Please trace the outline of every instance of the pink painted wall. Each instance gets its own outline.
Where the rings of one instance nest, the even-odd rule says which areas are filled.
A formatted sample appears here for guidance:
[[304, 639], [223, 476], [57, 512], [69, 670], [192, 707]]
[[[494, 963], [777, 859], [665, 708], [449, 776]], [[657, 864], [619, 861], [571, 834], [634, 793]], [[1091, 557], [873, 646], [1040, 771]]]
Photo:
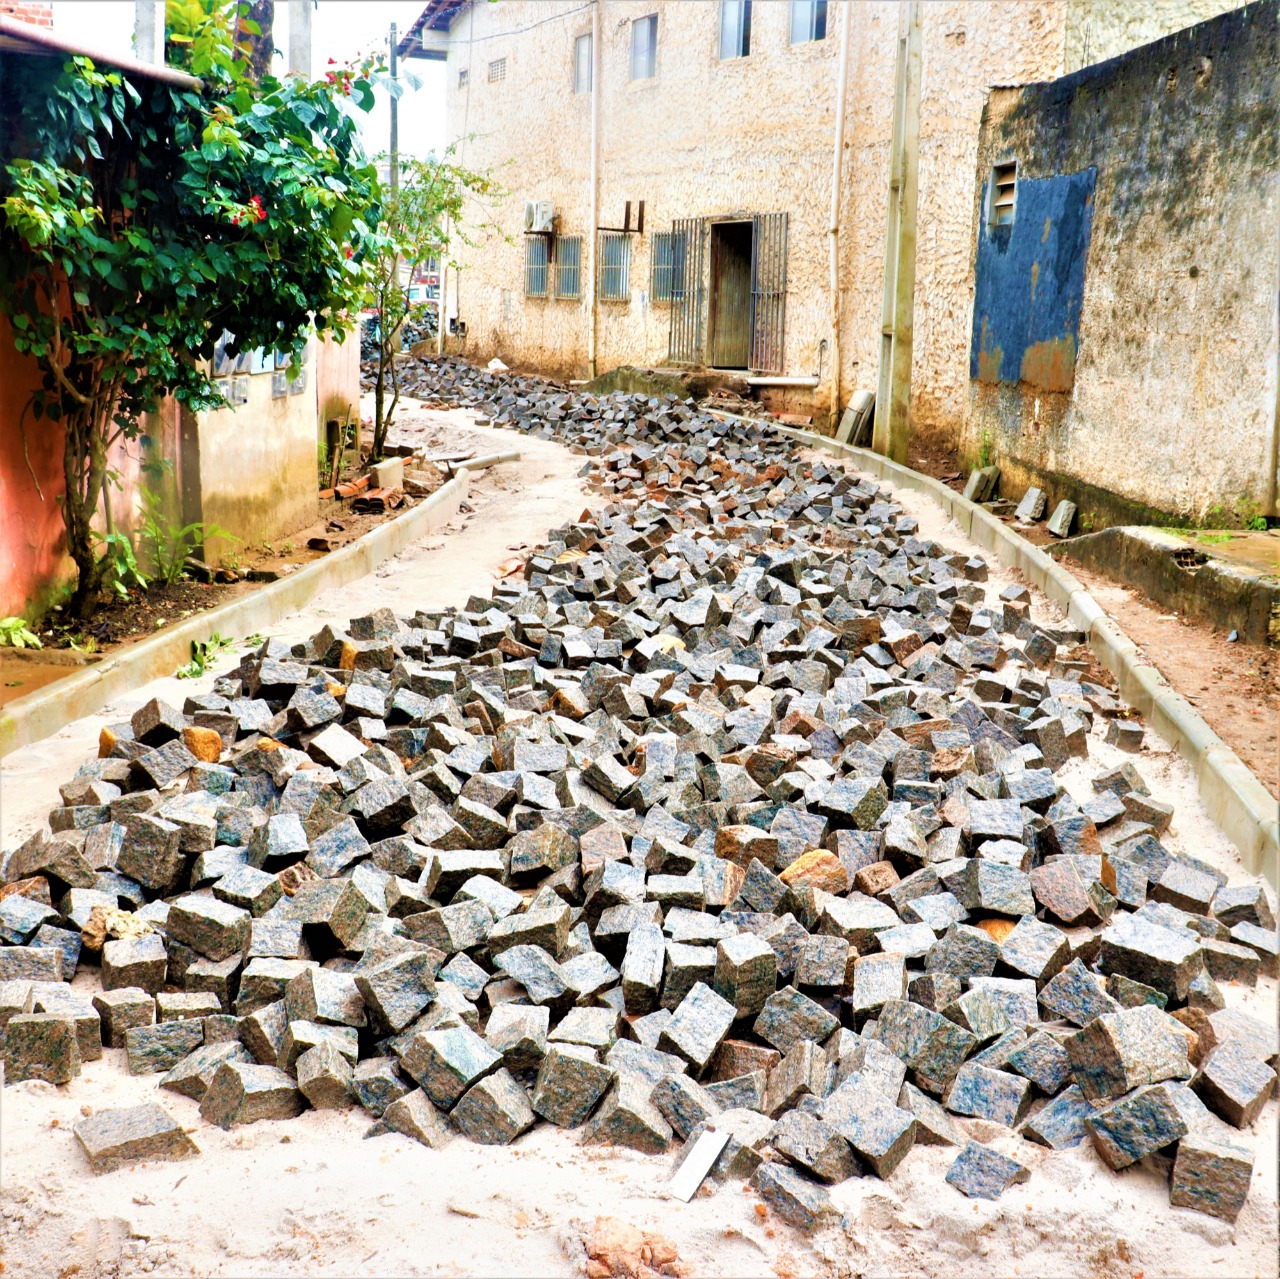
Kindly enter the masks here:
[[[25, 421], [26, 446], [31, 465], [24, 459], [23, 434], [19, 427], [23, 407], [41, 380], [35, 362], [15, 352], [8, 323], [0, 316], [0, 616], [38, 613], [59, 585], [74, 578], [74, 566], [65, 553], [65, 537], [58, 497], [63, 493], [62, 460], [63, 437], [60, 428], [47, 421], [34, 421], [28, 411]], [[113, 520], [120, 529], [136, 528], [143, 445], [138, 441], [122, 441], [112, 450], [111, 465], [120, 477], [120, 487], [109, 490]], [[174, 459], [175, 476], [163, 486], [177, 516], [182, 477], [176, 403], [168, 401], [147, 418], [144, 430], [157, 456]]]

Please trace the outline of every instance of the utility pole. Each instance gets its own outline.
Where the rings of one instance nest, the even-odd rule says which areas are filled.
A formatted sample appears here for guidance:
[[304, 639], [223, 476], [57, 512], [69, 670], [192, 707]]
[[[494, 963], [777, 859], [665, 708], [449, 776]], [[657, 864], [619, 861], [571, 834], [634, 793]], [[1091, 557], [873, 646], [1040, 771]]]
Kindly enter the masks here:
[[921, 6], [918, 0], [911, 0], [899, 10], [899, 24], [882, 315], [882, 342], [873, 434], [873, 450], [903, 464], [908, 461], [910, 391], [913, 331], [921, 85]]
[[[390, 99], [390, 163], [389, 186], [393, 197], [398, 191], [399, 182], [398, 145], [398, 101], [393, 89]], [[397, 47], [398, 43], [397, 24], [392, 23], [390, 29], [390, 73], [393, 84], [397, 81], [398, 73]]]
[[312, 73], [312, 7], [315, 0], [289, 0], [289, 49], [288, 60], [290, 73], [297, 74], [310, 81]]

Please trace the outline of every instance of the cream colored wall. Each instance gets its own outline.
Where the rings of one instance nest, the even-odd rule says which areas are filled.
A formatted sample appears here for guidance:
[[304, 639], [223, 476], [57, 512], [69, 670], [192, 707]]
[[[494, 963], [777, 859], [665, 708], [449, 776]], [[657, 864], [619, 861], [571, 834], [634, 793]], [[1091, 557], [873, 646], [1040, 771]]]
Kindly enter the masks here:
[[273, 398], [271, 371], [246, 376], [249, 397], [245, 404], [196, 414], [182, 413], [184, 482], [190, 518], [216, 524], [233, 533], [239, 542], [216, 539], [206, 546], [206, 560], [215, 564], [251, 545], [280, 540], [314, 522], [318, 514], [316, 363], [314, 340], [305, 364], [306, 385], [300, 393]]
[[[651, 234], [681, 217], [784, 211], [789, 214], [785, 374], [824, 376], [812, 406], [822, 415], [827, 393], [823, 345], [830, 336], [827, 238], [840, 23], [852, 19], [841, 220], [841, 347], [845, 396], [855, 387], [874, 388], [879, 351], [889, 156], [899, 4], [892, 0], [830, 5], [826, 40], [798, 46], [788, 44], [789, 4], [756, 1], [749, 58], [719, 61], [719, 4], [680, 0], [607, 0], [602, 9], [600, 223], [620, 226], [625, 200], [646, 202], [645, 236], [633, 240], [631, 301], [599, 303], [598, 368], [666, 361], [669, 312], [649, 298]], [[449, 64], [449, 127], [465, 164], [492, 170], [511, 195], [488, 212], [509, 237], [466, 252], [457, 301], [471, 355], [499, 355], [514, 365], [582, 375], [586, 367], [589, 316], [584, 302], [524, 299], [522, 217], [526, 199], [551, 199], [561, 215], [560, 234], [587, 233], [591, 96], [572, 94], [573, 38], [591, 30], [591, 8], [576, 3], [507, 3], [472, 6], [451, 28]], [[971, 307], [970, 218], [979, 119], [988, 86], [1051, 77], [1062, 69], [1064, 8], [1060, 0], [939, 3], [923, 5], [924, 61], [913, 413], [923, 428], [964, 414]], [[631, 20], [654, 11], [660, 16], [656, 78], [629, 81]], [[487, 65], [507, 58], [506, 78], [490, 85]], [[459, 88], [458, 72], [469, 68], [468, 85]]]
[[1232, 0], [1145, 0], [1141, 3], [1119, 3], [1115, 0], [1068, 0], [1066, 34], [1066, 71], [1070, 72], [1087, 65], [1103, 61], [1242, 5]]

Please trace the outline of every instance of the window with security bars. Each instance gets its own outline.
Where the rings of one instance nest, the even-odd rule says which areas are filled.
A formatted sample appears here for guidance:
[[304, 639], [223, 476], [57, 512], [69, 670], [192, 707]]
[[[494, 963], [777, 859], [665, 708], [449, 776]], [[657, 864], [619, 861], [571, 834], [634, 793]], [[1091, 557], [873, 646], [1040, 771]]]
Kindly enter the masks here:
[[490, 83], [494, 83], [504, 80], [506, 76], [507, 64], [507, 59], [504, 57], [490, 62], [488, 68], [488, 79]]
[[827, 27], [827, 0], [791, 0], [790, 19], [790, 43], [793, 45], [825, 39]]
[[556, 297], [562, 299], [579, 299], [581, 291], [581, 270], [582, 236], [562, 236], [556, 241], [555, 262]]
[[601, 232], [599, 244], [599, 296], [602, 301], [630, 301], [629, 269], [630, 265], [630, 235], [618, 232]]
[[654, 302], [671, 302], [675, 296], [678, 281], [681, 277], [684, 246], [683, 236], [675, 232], [655, 233], [652, 242], [651, 282], [651, 297]]
[[525, 297], [546, 297], [548, 293], [549, 262], [548, 239], [540, 234], [525, 237], [526, 252], [525, 259]]
[[458, 75], [458, 86], [460, 89], [467, 86], [469, 78], [469, 70], [465, 68], [459, 70]]
[[719, 56], [722, 61], [749, 56], [750, 50], [751, 0], [721, 0], [720, 25], [720, 43]]
[[989, 190], [990, 211], [989, 216], [989, 223], [992, 227], [1012, 225], [1015, 216], [1016, 202], [1017, 161], [993, 166]]

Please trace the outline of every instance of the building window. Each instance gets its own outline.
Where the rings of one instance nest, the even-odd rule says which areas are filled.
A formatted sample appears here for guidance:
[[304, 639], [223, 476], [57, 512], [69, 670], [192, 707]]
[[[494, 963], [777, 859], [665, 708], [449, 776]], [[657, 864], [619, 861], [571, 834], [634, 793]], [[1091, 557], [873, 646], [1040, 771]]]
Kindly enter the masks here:
[[792, 45], [825, 39], [827, 24], [827, 0], [791, 0], [790, 22], [790, 41]]
[[589, 32], [576, 38], [574, 48], [574, 94], [590, 93], [592, 86], [592, 36]]
[[630, 235], [620, 232], [601, 232], [599, 241], [600, 257], [599, 296], [603, 301], [630, 301], [629, 269], [630, 263]]
[[582, 236], [566, 236], [557, 238], [555, 260], [556, 297], [562, 299], [579, 299], [581, 290], [581, 260]]
[[750, 51], [751, 0], [721, 0], [720, 27], [720, 60], [726, 60], [748, 56]]
[[490, 83], [494, 83], [504, 80], [506, 75], [507, 59], [504, 57], [490, 62], [488, 68], [488, 79]]
[[632, 80], [652, 78], [656, 75], [656, 50], [658, 19], [657, 13], [634, 20], [632, 24], [631, 69], [630, 75]]
[[469, 79], [469, 70], [465, 68], [458, 71], [458, 85], [459, 89], [466, 87]]
[[1015, 216], [1017, 167], [1016, 161], [994, 166], [992, 170], [989, 191], [989, 225], [993, 227], [1012, 225]]
[[651, 282], [651, 297], [654, 302], [669, 302], [674, 299], [683, 273], [684, 245], [683, 235], [671, 232], [655, 234], [653, 238]]
[[526, 250], [525, 263], [525, 297], [545, 298], [548, 293], [549, 255], [548, 251], [549, 239], [542, 235], [527, 235], [525, 239]]

